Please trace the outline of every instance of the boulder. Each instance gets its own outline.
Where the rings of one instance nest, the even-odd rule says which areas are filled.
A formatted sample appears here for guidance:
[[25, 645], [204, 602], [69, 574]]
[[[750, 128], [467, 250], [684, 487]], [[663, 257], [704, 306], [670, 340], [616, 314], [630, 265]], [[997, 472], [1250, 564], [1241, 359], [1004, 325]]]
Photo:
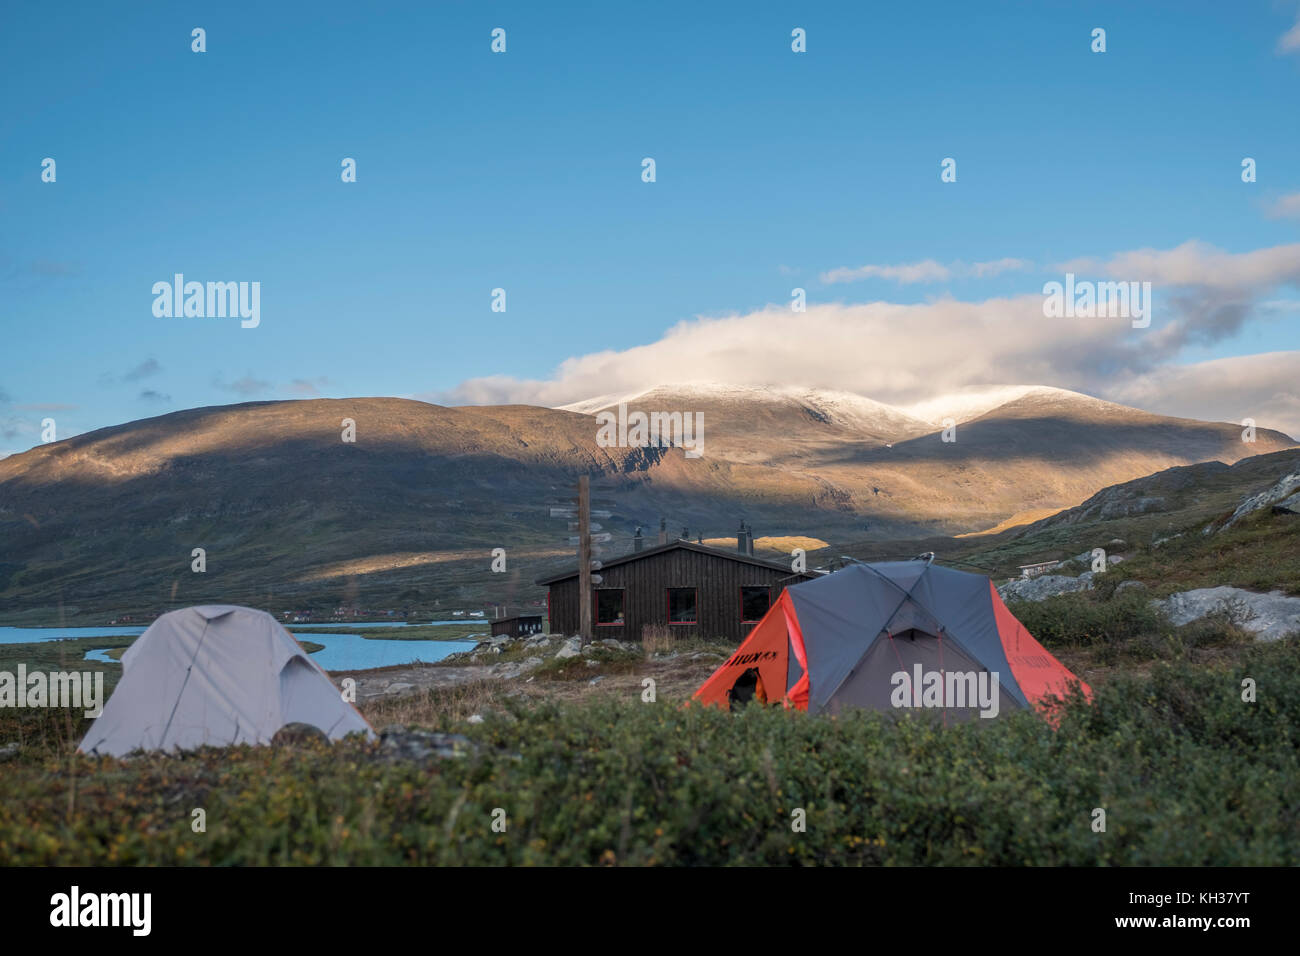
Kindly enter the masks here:
[[565, 640], [555, 655], [555, 659], [566, 659], [578, 656], [582, 653], [581, 640], [579, 637], [572, 637]]
[[1017, 579], [999, 587], [998, 592], [1004, 601], [1040, 601], [1053, 596], [1092, 589], [1091, 571], [1077, 577], [1046, 574], [1027, 579]]
[[1163, 611], [1174, 625], [1181, 626], [1215, 613], [1244, 608], [1248, 619], [1236, 621], [1243, 629], [1252, 633], [1260, 640], [1273, 641], [1291, 633], [1300, 632], [1300, 597], [1291, 597], [1278, 590], [1263, 594], [1229, 586], [1221, 586], [1176, 593], [1165, 599], [1152, 601], [1152, 605]]
[[521, 661], [501, 664], [494, 675], [505, 679], [514, 679], [530, 672], [540, 666], [545, 660], [539, 656], [533, 656]]

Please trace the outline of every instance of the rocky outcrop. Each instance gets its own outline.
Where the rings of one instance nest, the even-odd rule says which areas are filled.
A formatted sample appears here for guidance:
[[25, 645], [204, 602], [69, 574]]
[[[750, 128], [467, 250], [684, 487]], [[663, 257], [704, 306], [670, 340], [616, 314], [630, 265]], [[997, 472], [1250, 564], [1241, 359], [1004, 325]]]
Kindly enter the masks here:
[[1063, 594], [1089, 590], [1093, 588], [1091, 571], [1077, 577], [1045, 574], [1026, 579], [1017, 579], [999, 587], [998, 592], [1004, 601], [1041, 601], [1051, 597]]
[[1177, 593], [1165, 599], [1152, 601], [1152, 605], [1165, 613], [1174, 626], [1181, 626], [1213, 614], [1222, 613], [1230, 615], [1238, 625], [1261, 640], [1273, 641], [1292, 633], [1300, 633], [1300, 597], [1291, 597], [1278, 590], [1263, 594], [1229, 586], [1220, 586]]
[[1206, 532], [1226, 530], [1248, 515], [1266, 508], [1282, 512], [1300, 513], [1300, 472], [1294, 472], [1282, 478], [1267, 490], [1255, 495], [1244, 498], [1229, 518], [1221, 525], [1217, 527], [1212, 526], [1205, 528]]

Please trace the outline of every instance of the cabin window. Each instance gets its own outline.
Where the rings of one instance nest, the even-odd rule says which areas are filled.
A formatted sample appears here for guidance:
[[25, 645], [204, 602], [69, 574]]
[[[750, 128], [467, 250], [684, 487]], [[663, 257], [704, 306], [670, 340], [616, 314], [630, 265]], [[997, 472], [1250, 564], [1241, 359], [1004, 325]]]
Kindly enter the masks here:
[[624, 589], [598, 589], [595, 593], [595, 621], [598, 626], [620, 626], [624, 624]]
[[670, 624], [697, 624], [697, 588], [669, 588], [667, 592], [668, 596], [668, 618]]
[[740, 588], [741, 615], [741, 622], [748, 623], [760, 621], [770, 608], [770, 589], [765, 586], [748, 586]]

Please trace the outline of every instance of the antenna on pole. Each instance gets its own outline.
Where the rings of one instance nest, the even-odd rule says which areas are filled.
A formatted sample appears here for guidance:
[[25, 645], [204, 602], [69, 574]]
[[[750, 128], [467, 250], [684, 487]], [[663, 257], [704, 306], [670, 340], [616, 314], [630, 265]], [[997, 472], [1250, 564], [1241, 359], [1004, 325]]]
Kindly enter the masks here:
[[590, 485], [589, 476], [584, 474], [579, 477], [578, 524], [579, 594], [580, 611], [579, 616], [579, 634], [581, 647], [590, 644], [592, 640], [592, 614], [593, 608], [591, 540], [590, 535]]

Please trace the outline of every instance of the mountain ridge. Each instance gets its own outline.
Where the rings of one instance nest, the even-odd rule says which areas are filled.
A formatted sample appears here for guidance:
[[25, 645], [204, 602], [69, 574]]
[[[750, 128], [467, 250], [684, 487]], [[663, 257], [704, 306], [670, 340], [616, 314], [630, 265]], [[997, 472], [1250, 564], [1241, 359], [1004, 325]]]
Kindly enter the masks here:
[[[957, 427], [953, 443], [908, 419], [862, 420], [865, 402], [840, 403], [796, 389], [745, 399], [742, 391], [696, 398], [705, 411], [704, 457], [688, 460], [680, 447], [602, 448], [590, 413], [525, 405], [443, 406], [397, 398], [309, 399], [202, 407], [99, 429], [0, 460], [0, 608], [57, 607], [130, 609], [140, 603], [248, 599], [254, 603], [363, 600], [367, 594], [407, 605], [499, 592], [504, 597], [529, 593], [535, 569], [567, 557], [566, 526], [550, 517], [550, 507], [571, 503], [578, 475], [589, 474], [614, 550], [627, 549], [636, 526], [655, 534], [662, 516], [671, 530], [725, 538], [744, 520], [761, 535], [803, 535], [829, 541], [910, 538], [984, 530], [1020, 511], [1074, 506], [1102, 488], [1178, 465], [1240, 458], [1296, 445], [1288, 436], [1260, 429], [1255, 445], [1243, 444], [1236, 425], [1172, 419], [1067, 393], [1032, 390]], [[500, 546], [511, 556], [510, 575], [488, 574], [489, 555]], [[207, 572], [190, 573], [191, 551], [206, 548]], [[344, 441], [344, 418], [355, 422], [355, 442]], [[655, 399], [675, 400], [666, 386]]]

